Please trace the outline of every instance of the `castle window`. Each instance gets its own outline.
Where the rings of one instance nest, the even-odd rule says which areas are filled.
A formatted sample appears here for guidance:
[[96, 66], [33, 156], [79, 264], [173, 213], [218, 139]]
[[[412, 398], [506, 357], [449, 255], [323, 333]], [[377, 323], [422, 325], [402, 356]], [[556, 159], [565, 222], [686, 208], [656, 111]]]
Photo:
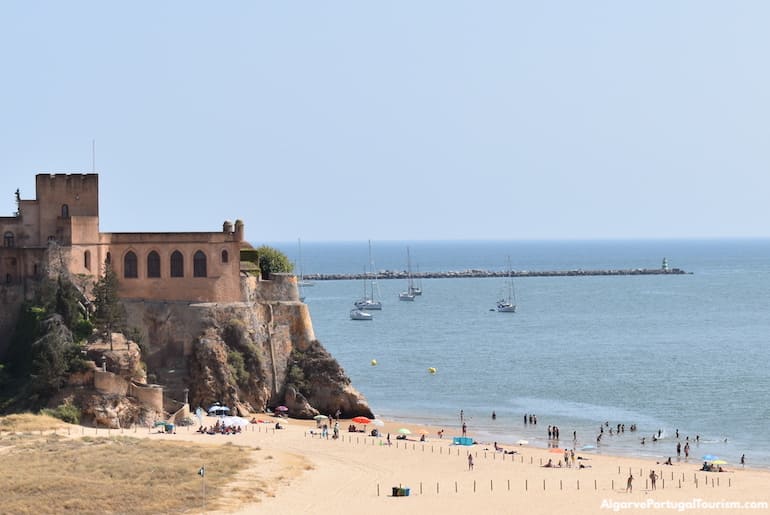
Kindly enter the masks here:
[[84, 253], [84, 267], [89, 270], [91, 269], [91, 255], [90, 251], [86, 250]]
[[194, 277], [207, 277], [207, 270], [206, 257], [205, 253], [199, 250], [194, 254], [193, 260], [194, 268]]
[[147, 258], [147, 271], [148, 277], [153, 278], [161, 278], [160, 267], [160, 258], [159, 254], [155, 251], [151, 251]]
[[229, 261], [229, 255], [227, 250], [222, 250], [221, 255], [221, 262], [224, 263], [228, 263]]
[[124, 278], [138, 278], [137, 258], [135, 252], [129, 251], [124, 258]]
[[15, 245], [15, 240], [14, 233], [10, 231], [4, 233], [4, 242], [3, 246], [7, 248], [13, 248]]
[[64, 218], [69, 218], [69, 208], [67, 204], [63, 204], [61, 207], [61, 217]]
[[178, 251], [174, 251], [171, 255], [171, 277], [184, 277], [184, 259], [182, 254]]

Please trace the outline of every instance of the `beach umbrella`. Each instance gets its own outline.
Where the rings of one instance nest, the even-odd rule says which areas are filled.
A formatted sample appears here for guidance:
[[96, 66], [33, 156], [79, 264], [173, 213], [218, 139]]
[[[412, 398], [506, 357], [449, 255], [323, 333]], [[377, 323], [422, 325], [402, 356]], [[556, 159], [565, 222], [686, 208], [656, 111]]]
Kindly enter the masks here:
[[402, 434], [407, 435], [411, 434], [411, 431], [409, 429], [405, 428], [400, 428], [399, 430], [398, 428], [398, 433]]
[[564, 449], [558, 448], [554, 447], [556, 448], [550, 448], [549, 451], [551, 453], [563, 453], [564, 451]]
[[379, 427], [383, 427], [385, 424], [382, 420], [376, 419], [372, 419], [371, 422], [371, 424]]
[[421, 429], [417, 431], [419, 432], [417, 433], [425, 435], [429, 434], [429, 431], [425, 429]]
[[366, 425], [372, 423], [372, 420], [367, 417], [363, 416], [358, 416], [351, 418], [354, 423]]
[[313, 419], [319, 421], [328, 419], [328, 416], [321, 414], [314, 416]]
[[282, 412], [286, 412], [290, 410], [285, 406], [281, 405], [276, 408], [276, 411]]
[[527, 445], [529, 443], [528, 440], [521, 439], [516, 442], [519, 445]]
[[709, 454], [707, 454], [702, 457], [702, 459], [705, 461], [712, 462], [719, 459], [719, 458], [720, 457]]
[[714, 460], [710, 463], [717, 465], [727, 464], [727, 461], [721, 459], [717, 459], [715, 460]]

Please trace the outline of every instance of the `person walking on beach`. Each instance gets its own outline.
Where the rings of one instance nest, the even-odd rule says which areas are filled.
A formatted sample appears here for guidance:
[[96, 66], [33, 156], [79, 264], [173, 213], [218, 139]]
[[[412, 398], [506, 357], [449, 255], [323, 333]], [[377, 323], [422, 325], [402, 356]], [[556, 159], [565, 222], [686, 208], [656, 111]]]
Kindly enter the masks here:
[[679, 442], [677, 442], [676, 450], [678, 458], [681, 454], [681, 443]]
[[469, 451], [468, 456], [468, 467], [469, 471], [472, 471], [474, 466], [473, 457], [471, 453]]
[[630, 474], [627, 480], [627, 485], [626, 492], [628, 493], [632, 492], [632, 489], [633, 475]]
[[462, 435], [463, 437], [467, 436], [467, 426], [464, 421], [462, 425]]
[[743, 468], [744, 466], [745, 468], [745, 454], [742, 454], [741, 459], [740, 457], [740, 462]]
[[651, 488], [652, 490], [656, 490], [656, 481], [658, 476], [657, 475], [654, 470], [651, 470], [649, 477], [651, 482]]

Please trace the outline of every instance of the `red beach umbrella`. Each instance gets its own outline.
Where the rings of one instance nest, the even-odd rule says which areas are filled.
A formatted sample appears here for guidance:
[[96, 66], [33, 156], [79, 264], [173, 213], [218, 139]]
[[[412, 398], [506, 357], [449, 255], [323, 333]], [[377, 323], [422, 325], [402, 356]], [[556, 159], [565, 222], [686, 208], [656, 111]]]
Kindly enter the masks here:
[[368, 417], [362, 416], [358, 416], [351, 419], [354, 423], [366, 425], [370, 424], [372, 421]]

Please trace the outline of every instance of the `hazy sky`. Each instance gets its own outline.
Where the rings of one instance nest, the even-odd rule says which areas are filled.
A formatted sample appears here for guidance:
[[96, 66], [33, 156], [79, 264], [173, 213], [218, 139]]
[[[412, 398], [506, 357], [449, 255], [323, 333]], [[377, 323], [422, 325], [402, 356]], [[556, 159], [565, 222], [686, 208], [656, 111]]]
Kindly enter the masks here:
[[0, 215], [9, 216], [15, 209], [13, 193], [19, 187], [23, 198], [34, 198], [34, 174], [44, 172], [91, 172], [93, 139], [101, 194], [101, 231], [219, 231], [224, 219], [244, 219], [249, 242], [338, 240], [770, 237], [770, 29], [770, 1], [413, 1], [375, 2], [5, 2], [0, 7], [0, 193]]

